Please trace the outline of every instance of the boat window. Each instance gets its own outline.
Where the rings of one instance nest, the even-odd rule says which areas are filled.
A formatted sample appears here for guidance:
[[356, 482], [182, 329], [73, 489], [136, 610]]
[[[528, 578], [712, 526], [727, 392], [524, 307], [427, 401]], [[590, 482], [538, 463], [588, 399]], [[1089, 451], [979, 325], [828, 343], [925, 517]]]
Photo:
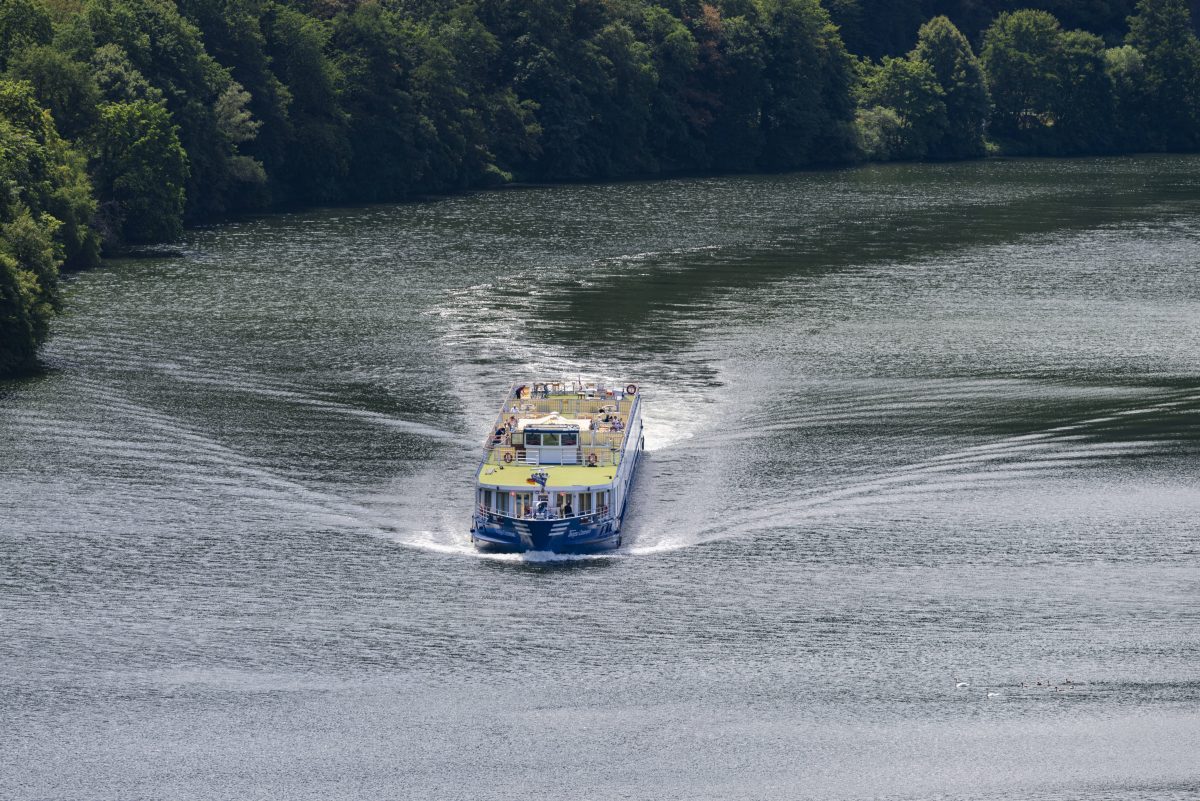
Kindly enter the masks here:
[[496, 511], [503, 514], [506, 514], [508, 510], [508, 503], [509, 495], [498, 491], [496, 494]]
[[592, 493], [589, 492], [579, 493], [578, 506], [576, 511], [580, 514], [585, 514], [590, 512], [592, 507]]
[[492, 509], [492, 498], [493, 492], [489, 489], [485, 489], [481, 491], [481, 495], [480, 504], [483, 509]]
[[561, 445], [565, 447], [575, 447], [578, 443], [578, 434], [574, 432], [570, 432], [561, 434]]
[[543, 433], [541, 436], [541, 444], [544, 446], [560, 446], [560, 435], [556, 433]]
[[525, 446], [540, 446], [542, 443], [542, 435], [537, 432], [525, 432]]
[[558, 493], [556, 498], [559, 517], [565, 516], [565, 508], [567, 504], [571, 505], [573, 514], [578, 511], [575, 507], [574, 496], [570, 493]]

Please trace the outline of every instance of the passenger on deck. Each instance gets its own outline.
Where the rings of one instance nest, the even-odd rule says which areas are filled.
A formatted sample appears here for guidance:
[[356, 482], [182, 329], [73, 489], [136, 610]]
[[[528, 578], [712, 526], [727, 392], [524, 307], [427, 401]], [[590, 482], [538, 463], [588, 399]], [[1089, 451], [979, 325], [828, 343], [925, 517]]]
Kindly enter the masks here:
[[565, 518], [573, 517], [574, 515], [573, 509], [570, 501], [568, 499], [563, 506], [562, 515]]

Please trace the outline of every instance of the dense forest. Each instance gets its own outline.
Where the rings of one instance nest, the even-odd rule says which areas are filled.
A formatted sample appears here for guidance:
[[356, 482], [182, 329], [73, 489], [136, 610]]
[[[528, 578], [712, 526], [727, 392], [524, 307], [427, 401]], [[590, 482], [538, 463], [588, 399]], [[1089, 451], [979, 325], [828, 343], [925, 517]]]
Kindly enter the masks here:
[[0, 0], [0, 376], [30, 369], [59, 304], [58, 270], [87, 268], [106, 253], [178, 236], [184, 224], [277, 205], [380, 201], [521, 181], [558, 181], [706, 171], [776, 171], [865, 160], [970, 158], [995, 153], [1056, 155], [1200, 149], [1200, 47], [1186, 0], [1053, 0], [1021, 4], [998, 0], [431, 0]]

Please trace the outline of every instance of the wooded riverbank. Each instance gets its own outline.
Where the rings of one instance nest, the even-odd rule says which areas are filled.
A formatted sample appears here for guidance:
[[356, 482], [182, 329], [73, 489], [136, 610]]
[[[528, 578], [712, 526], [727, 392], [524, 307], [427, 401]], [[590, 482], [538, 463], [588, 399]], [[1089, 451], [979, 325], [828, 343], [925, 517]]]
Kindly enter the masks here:
[[[57, 270], [92, 267], [103, 253], [174, 239], [185, 225], [271, 207], [394, 201], [521, 181], [556, 182], [697, 173], [772, 172], [869, 160], [974, 158], [991, 152], [1058, 155], [1195, 149], [1200, 143], [1200, 50], [1184, 0], [1141, 0], [1136, 7], [1054, 4], [1069, 22], [1097, 30], [1067, 30], [1047, 11], [968, 10], [952, 2], [891, 3], [886, 14], [866, 0], [728, 0], [716, 3], [647, 3], [636, 0], [487, 0], [478, 3], [274, 2], [267, 0], [4, 0], [0, 7], [0, 180], [10, 188], [0, 199], [0, 375], [31, 370], [59, 303]], [[888, 19], [911, 36], [885, 36]]]

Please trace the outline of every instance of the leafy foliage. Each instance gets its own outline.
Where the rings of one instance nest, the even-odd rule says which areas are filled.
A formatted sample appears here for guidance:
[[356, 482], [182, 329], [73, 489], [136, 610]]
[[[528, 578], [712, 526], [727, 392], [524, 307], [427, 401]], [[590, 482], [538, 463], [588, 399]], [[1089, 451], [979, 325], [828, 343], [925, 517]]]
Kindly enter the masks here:
[[866, 0], [824, 0], [850, 51], [873, 60], [904, 53], [913, 47], [920, 28], [925, 21], [938, 16], [946, 16], [977, 49], [981, 45], [983, 33], [999, 14], [1024, 9], [1044, 11], [1053, 15], [1068, 29], [1084, 29], [1100, 36], [1109, 44], [1120, 42], [1127, 30], [1127, 18], [1133, 12], [1134, 0], [1028, 0], [1022, 3], [1010, 0]]
[[929, 154], [931, 145], [944, 137], [948, 124], [945, 94], [929, 64], [918, 58], [895, 58], [885, 57], [882, 65], [867, 78], [861, 91], [862, 103], [868, 109], [890, 109], [900, 122], [899, 131], [893, 133], [893, 147], [886, 157], [897, 159], [922, 158]]
[[984, 151], [984, 135], [991, 108], [991, 102], [982, 65], [973, 52], [967, 39], [946, 16], [932, 18], [919, 29], [917, 44], [910, 57], [927, 64], [941, 90], [946, 112], [946, 124], [939, 137], [929, 143], [928, 155], [939, 158], [964, 158], [983, 155]]
[[177, 236], [185, 223], [273, 205], [383, 201], [518, 181], [580, 180], [677, 172], [783, 170], [858, 160], [973, 158], [988, 152], [1065, 154], [1200, 148], [1200, 45], [1184, 0], [852, 0], [0, 0], [0, 233], [1, 373], [28, 364], [57, 302], [55, 270], [95, 264], [101, 240], [108, 251]]
[[1136, 16], [1131, 17], [1128, 44], [1136, 48], [1143, 56], [1142, 84], [1148, 105], [1155, 110], [1155, 124], [1147, 133], [1146, 143], [1153, 149], [1191, 149], [1200, 145], [1200, 42], [1192, 28], [1188, 5], [1184, 0], [1138, 0]]
[[49, 44], [53, 36], [52, 18], [47, 8], [36, 0], [3, 0], [0, 4], [0, 70], [4, 69], [12, 56], [32, 46]]
[[982, 54], [995, 107], [990, 129], [996, 137], [1016, 141], [1036, 141], [1053, 123], [1053, 108], [1062, 90], [1061, 47], [1062, 28], [1051, 14], [1042, 11], [1024, 10], [1001, 14], [986, 32]]
[[49, 113], [37, 105], [31, 87], [27, 84], [0, 79], [0, 375], [28, 371], [36, 364], [36, 348], [47, 336], [50, 319], [59, 307], [58, 275], [60, 266], [69, 258], [75, 266], [91, 266], [98, 258], [98, 241], [87, 224], [95, 208], [82, 158], [57, 134]]
[[1107, 72], [1104, 42], [1098, 37], [1083, 31], [1070, 31], [1063, 34], [1060, 40], [1061, 62], [1061, 92], [1054, 105], [1055, 123], [1054, 147], [1058, 153], [1097, 153], [1110, 151], [1114, 147], [1115, 103], [1112, 78]]
[[140, 100], [126, 103], [108, 103], [100, 108], [100, 120], [93, 135], [94, 172], [97, 188], [106, 201], [107, 233], [119, 242], [141, 243], [167, 239], [179, 236], [185, 199], [185, 183], [188, 177], [188, 159], [170, 115], [163, 104]]

